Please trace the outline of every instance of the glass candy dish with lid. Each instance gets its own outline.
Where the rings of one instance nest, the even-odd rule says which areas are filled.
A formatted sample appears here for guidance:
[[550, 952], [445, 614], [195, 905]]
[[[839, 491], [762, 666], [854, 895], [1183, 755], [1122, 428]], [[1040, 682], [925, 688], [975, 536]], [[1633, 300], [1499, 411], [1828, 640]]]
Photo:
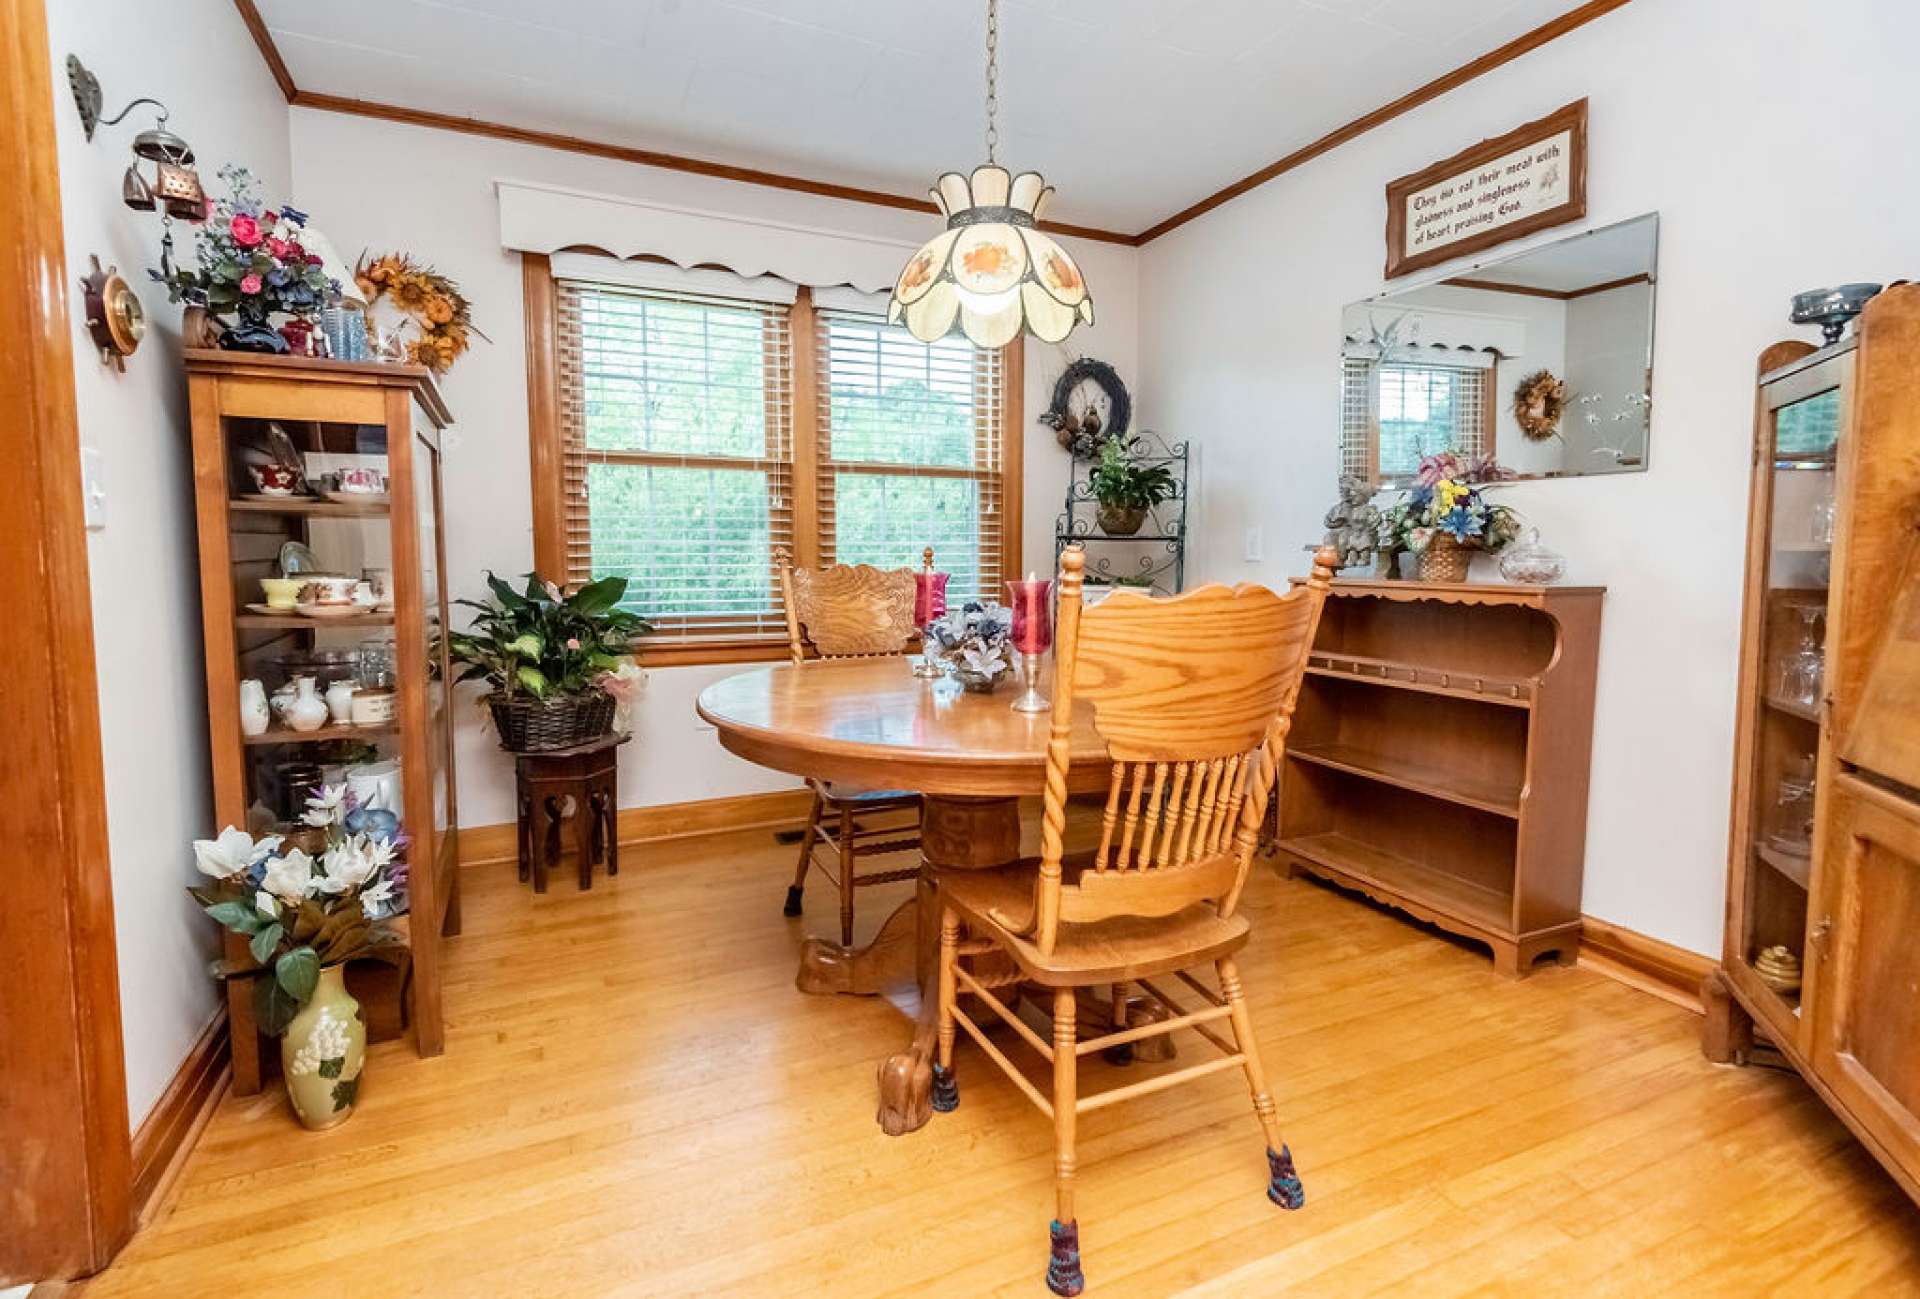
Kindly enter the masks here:
[[1542, 544], [1536, 527], [1528, 530], [1525, 537], [1518, 543], [1502, 550], [1499, 560], [1499, 571], [1507, 582], [1530, 585], [1549, 585], [1561, 579], [1567, 570], [1565, 557]]

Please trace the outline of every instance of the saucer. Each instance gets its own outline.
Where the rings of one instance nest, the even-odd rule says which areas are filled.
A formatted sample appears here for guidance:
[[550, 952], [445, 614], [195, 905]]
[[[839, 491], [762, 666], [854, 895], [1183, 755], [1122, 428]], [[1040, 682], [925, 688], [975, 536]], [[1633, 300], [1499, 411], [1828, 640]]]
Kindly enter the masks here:
[[362, 492], [335, 489], [322, 492], [325, 500], [335, 503], [382, 504], [390, 504], [390, 494], [386, 492]]
[[274, 616], [283, 616], [296, 614], [299, 606], [278, 607], [263, 603], [248, 603], [244, 606], [249, 612]]
[[338, 619], [348, 617], [365, 612], [361, 606], [352, 603], [338, 604], [324, 604], [304, 603], [297, 606], [295, 612], [302, 616], [320, 620]]

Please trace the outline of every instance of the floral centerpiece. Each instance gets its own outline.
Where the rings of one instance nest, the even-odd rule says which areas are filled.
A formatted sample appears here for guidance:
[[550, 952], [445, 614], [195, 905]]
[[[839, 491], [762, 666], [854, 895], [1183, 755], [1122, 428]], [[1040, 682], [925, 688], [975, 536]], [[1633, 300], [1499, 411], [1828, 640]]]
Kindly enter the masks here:
[[1098, 503], [1097, 521], [1103, 533], [1113, 536], [1130, 536], [1139, 531], [1149, 510], [1174, 496], [1178, 484], [1165, 464], [1143, 462], [1140, 456], [1140, 439], [1133, 437], [1110, 437], [1101, 445], [1098, 458], [1089, 474], [1089, 488]]
[[927, 628], [927, 636], [947, 670], [968, 692], [989, 693], [997, 687], [1003, 675], [1012, 673], [1011, 611], [997, 604], [971, 601], [933, 621]]
[[451, 661], [464, 667], [458, 681], [482, 680], [491, 688], [485, 698], [505, 747], [516, 753], [568, 747], [606, 735], [611, 727], [617, 702], [630, 702], [638, 686], [628, 667], [635, 640], [653, 629], [642, 616], [619, 606], [629, 586], [626, 577], [604, 577], [568, 594], [537, 574], [527, 574], [521, 591], [489, 572], [486, 579], [492, 595], [488, 601], [461, 600], [456, 602], [477, 611], [469, 630], [447, 637]]
[[1402, 500], [1381, 513], [1380, 538], [1382, 549], [1409, 550], [1418, 556], [1421, 581], [1458, 582], [1466, 580], [1472, 550], [1498, 551], [1518, 535], [1520, 518], [1511, 507], [1487, 500], [1484, 486], [1514, 477], [1514, 473], [1487, 456], [1466, 460], [1451, 451], [1422, 459], [1414, 483]]
[[258, 839], [230, 825], [216, 839], [193, 842], [196, 868], [212, 882], [188, 890], [211, 918], [247, 941], [251, 956], [264, 973], [253, 981], [254, 1010], [261, 1029], [281, 1037], [285, 1081], [296, 1113], [308, 1127], [329, 1127], [348, 1118], [357, 1099], [367, 1032], [356, 1001], [346, 992], [342, 971], [347, 960], [370, 957], [398, 961], [406, 951], [405, 941], [388, 921], [403, 906], [405, 837], [390, 811], [358, 808], [346, 786], [324, 786], [307, 799], [305, 825], [324, 834], [325, 847], [316, 857], [277, 834]]
[[327, 276], [322, 257], [301, 242], [307, 216], [289, 206], [271, 210], [258, 198], [256, 181], [248, 169], [228, 164], [217, 173], [230, 189], [227, 199], [209, 202], [209, 216], [196, 238], [196, 268], [149, 272], [168, 287], [170, 301], [203, 307], [216, 321], [231, 313], [239, 320], [220, 336], [220, 346], [235, 350], [281, 353], [291, 350], [287, 339], [268, 322], [277, 313], [311, 324], [322, 309], [339, 299], [341, 285]]

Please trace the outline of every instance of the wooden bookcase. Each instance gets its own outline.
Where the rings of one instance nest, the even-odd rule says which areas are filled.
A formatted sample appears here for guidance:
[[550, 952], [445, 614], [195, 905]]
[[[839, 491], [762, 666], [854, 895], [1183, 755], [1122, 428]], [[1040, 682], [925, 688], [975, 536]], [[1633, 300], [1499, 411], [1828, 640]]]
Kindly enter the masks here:
[[[458, 930], [454, 780], [448, 675], [440, 635], [447, 613], [440, 471], [443, 432], [452, 422], [429, 373], [421, 367], [327, 361], [190, 349], [187, 353], [215, 820], [207, 829], [288, 820], [302, 794], [285, 775], [285, 764], [390, 758], [400, 763], [401, 819], [406, 836], [408, 911], [397, 920], [411, 947], [406, 971], [376, 961], [350, 964], [347, 978], [377, 1038], [410, 1032], [421, 1055], [439, 1054], [443, 1040], [439, 938]], [[285, 658], [321, 649], [355, 651], [369, 638], [392, 639], [396, 707], [392, 723], [295, 732], [275, 722], [262, 735], [246, 737], [241, 730], [238, 682], [256, 677], [271, 691], [292, 673]], [[264, 612], [260, 578], [278, 575], [281, 550], [290, 541], [304, 542], [329, 571], [392, 570], [393, 608], [320, 621], [294, 613]], [[386, 500], [339, 502], [308, 495], [272, 498], [259, 495], [245, 467], [278, 428], [314, 475], [326, 464], [358, 463], [382, 468], [390, 481]], [[236, 1092], [249, 1095], [261, 1086], [264, 1047], [252, 1009], [252, 966], [244, 941], [226, 934], [227, 990]]]
[[1312, 873], [1490, 947], [1500, 972], [1520, 976], [1545, 952], [1572, 963], [1579, 929], [1596, 658], [1603, 588], [1341, 580], [1329, 594], [1288, 741], [1277, 806], [1277, 846], [1288, 869]]
[[[1872, 299], [1849, 337], [1819, 350], [1803, 340], [1775, 344], [1759, 357], [1724, 946], [1721, 965], [1706, 979], [1703, 1049], [1713, 1061], [1746, 1063], [1757, 1033], [1796, 1068], [1910, 1194], [1920, 1200], [1920, 944], [1920, 633], [1920, 285], [1903, 285]], [[1800, 609], [1825, 614], [1813, 637], [1822, 665], [1811, 703], [1787, 693], [1786, 660], [1808, 642]], [[1799, 988], [1764, 979], [1756, 957], [1776, 945], [1801, 959]], [[1810, 835], [1803, 808], [1782, 801], [1782, 776], [1803, 773], [1810, 762], [1815, 784]]]

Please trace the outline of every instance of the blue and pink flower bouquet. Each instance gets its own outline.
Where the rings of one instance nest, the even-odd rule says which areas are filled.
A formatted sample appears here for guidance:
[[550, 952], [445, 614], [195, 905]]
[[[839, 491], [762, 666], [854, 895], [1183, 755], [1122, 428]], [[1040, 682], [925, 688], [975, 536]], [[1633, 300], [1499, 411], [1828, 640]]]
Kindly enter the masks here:
[[1379, 536], [1384, 548], [1409, 550], [1420, 557], [1422, 580], [1464, 581], [1471, 550], [1498, 551], [1519, 536], [1520, 518], [1514, 508], [1487, 500], [1486, 487], [1516, 476], [1489, 457], [1463, 458], [1451, 451], [1422, 460], [1414, 483], [1403, 499], [1383, 512]]

